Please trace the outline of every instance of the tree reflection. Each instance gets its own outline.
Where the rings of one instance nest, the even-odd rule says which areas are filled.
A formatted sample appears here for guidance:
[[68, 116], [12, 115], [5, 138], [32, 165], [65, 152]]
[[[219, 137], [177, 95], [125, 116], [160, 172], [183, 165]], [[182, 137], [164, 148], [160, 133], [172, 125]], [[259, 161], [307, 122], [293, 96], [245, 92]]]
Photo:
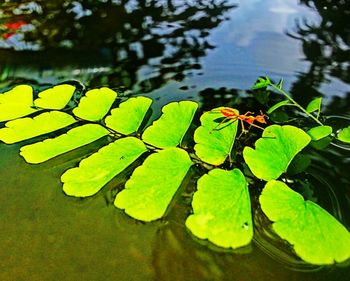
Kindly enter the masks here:
[[346, 83], [350, 83], [350, 23], [349, 19], [350, 11], [350, 1], [320, 0], [321, 1], [308, 0], [301, 0], [302, 3], [317, 10], [321, 18], [320, 24], [312, 24], [305, 20], [301, 22], [297, 22], [296, 34], [289, 33], [289, 35], [301, 41], [303, 47], [303, 51], [306, 58], [311, 64], [307, 72], [299, 74], [299, 79], [294, 85], [292, 91], [294, 96], [305, 102], [309, 101], [313, 97], [321, 95], [316, 89], [320, 87], [321, 83], [327, 81], [327, 78], [334, 77]]
[[[97, 51], [101, 55], [110, 59], [110, 71], [95, 75], [89, 82], [92, 86], [107, 84], [112, 87], [121, 85], [130, 88], [137, 84], [142, 91], [148, 92], [160, 87], [169, 80], [182, 80], [188, 71], [202, 68], [198, 59], [205, 56], [208, 50], [214, 47], [208, 41], [208, 36], [211, 30], [218, 26], [225, 18], [225, 13], [234, 7], [225, 0], [204, 0], [194, 1], [158, 0], [138, 1], [126, 0], [114, 1], [110, 0], [105, 1], [76, 0], [78, 1], [25, 1], [7, 2], [3, 4], [4, 16], [7, 23], [20, 20], [25, 22], [31, 27], [26, 30], [17, 29], [17, 33], [23, 33], [23, 41], [31, 48], [51, 51], [48, 60], [56, 55], [56, 49], [78, 50], [90, 52], [93, 56]], [[2, 40], [6, 41], [4, 34], [10, 31], [2, 28]], [[88, 56], [81, 59], [88, 61], [92, 58]], [[66, 64], [71, 63], [67, 59]]]

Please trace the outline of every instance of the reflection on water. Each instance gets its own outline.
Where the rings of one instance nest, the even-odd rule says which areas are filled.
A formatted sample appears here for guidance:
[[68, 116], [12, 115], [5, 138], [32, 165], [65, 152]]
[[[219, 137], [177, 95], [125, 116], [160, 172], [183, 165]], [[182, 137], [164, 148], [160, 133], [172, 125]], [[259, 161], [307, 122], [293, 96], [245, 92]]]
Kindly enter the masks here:
[[[191, 98], [200, 102], [202, 110], [224, 105], [239, 108], [241, 112], [269, 108], [262, 96], [248, 90], [258, 76], [267, 74], [276, 79], [285, 77], [285, 85], [299, 102], [305, 103], [315, 96], [325, 96], [325, 115], [350, 115], [349, 75], [350, 57], [349, 1], [269, 0], [226, 1], [222, 0], [179, 1], [171, 0], [153, 0], [141, 1], [121, 0], [25, 1], [2, 1], [0, 16], [0, 88], [16, 83], [27, 82], [39, 87], [68, 80], [76, 79], [91, 87], [107, 85], [113, 88], [123, 87], [137, 93], [147, 93], [155, 100], [154, 113], [167, 101]], [[257, 199], [258, 189], [251, 191], [256, 229], [254, 244], [241, 252], [223, 251], [193, 237], [184, 226], [199, 173], [195, 173], [179, 192], [165, 219], [154, 223], [138, 223], [111, 205], [116, 192], [122, 188], [132, 169], [106, 186], [99, 195], [83, 200], [67, 197], [62, 193], [59, 179], [64, 170], [75, 165], [84, 157], [103, 145], [105, 140], [37, 166], [28, 165], [18, 155], [19, 145], [0, 145], [0, 186], [1, 192], [0, 213], [1, 227], [0, 260], [0, 280], [240, 280], [348, 280], [350, 266], [314, 267], [306, 264], [293, 255], [288, 246], [272, 234], [269, 223], [260, 211]], [[313, 155], [312, 173], [308, 174], [310, 186], [302, 188], [303, 196], [316, 201], [350, 228], [350, 184], [348, 152], [332, 146], [328, 151], [316, 151]], [[280, 96], [271, 93], [276, 102]]]

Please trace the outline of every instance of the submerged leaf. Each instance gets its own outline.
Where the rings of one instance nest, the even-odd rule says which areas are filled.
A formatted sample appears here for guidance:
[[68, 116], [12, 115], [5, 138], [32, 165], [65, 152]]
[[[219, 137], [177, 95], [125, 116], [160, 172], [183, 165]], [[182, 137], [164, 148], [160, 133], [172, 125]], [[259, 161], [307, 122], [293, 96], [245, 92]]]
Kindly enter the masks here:
[[343, 129], [338, 133], [337, 138], [341, 141], [346, 143], [350, 143], [350, 126], [347, 127]]
[[209, 112], [204, 113], [200, 118], [201, 126], [197, 128], [194, 134], [194, 141], [197, 143], [194, 147], [197, 156], [203, 161], [210, 164], [214, 165], [218, 165], [222, 164], [231, 153], [237, 131], [237, 121], [230, 121], [219, 124], [216, 119], [225, 118], [219, 110], [223, 108], [216, 108]]
[[5, 125], [5, 128], [0, 129], [0, 140], [4, 142], [9, 144], [32, 138], [38, 136], [55, 131], [62, 128], [66, 127], [76, 122], [76, 120], [70, 115], [63, 112], [55, 111], [43, 113], [33, 118], [27, 117], [7, 122]]
[[68, 103], [73, 95], [76, 88], [75, 86], [67, 84], [61, 84], [45, 90], [39, 93], [38, 98], [34, 101], [34, 105], [40, 108], [49, 109], [57, 109], [55, 110], [63, 109]]
[[102, 119], [108, 112], [117, 97], [117, 93], [110, 89], [106, 87], [101, 87], [103, 88], [97, 89], [89, 90], [81, 99], [78, 105], [78, 107], [73, 110], [74, 115], [82, 119], [90, 121], [98, 121]]
[[106, 126], [110, 128], [119, 133], [126, 135], [136, 132], [141, 124], [152, 102], [152, 99], [142, 96], [131, 98], [124, 102], [119, 105], [119, 107], [111, 110], [111, 115], [107, 116], [105, 120]]
[[193, 210], [193, 214], [188, 217], [186, 221], [186, 225], [194, 235], [201, 239], [207, 239], [211, 242], [221, 247], [230, 248], [236, 248], [244, 246], [251, 242], [253, 235], [253, 229], [251, 213], [250, 198], [248, 190], [248, 185], [242, 172], [238, 169], [227, 171], [219, 169], [214, 169], [199, 179], [196, 193], [194, 194], [192, 204]]
[[269, 181], [266, 185], [259, 199], [263, 211], [273, 223], [272, 227], [277, 234], [283, 239], [287, 240], [293, 246], [295, 251], [301, 258], [307, 262], [320, 265], [325, 264], [331, 264], [335, 262], [342, 262], [350, 258], [350, 234], [347, 229], [325, 210], [315, 203], [309, 200], [305, 201], [301, 195], [291, 189], [285, 184], [279, 181]]
[[282, 173], [287, 171], [288, 166], [296, 154], [300, 152], [310, 141], [310, 137], [302, 130], [296, 127], [288, 125], [283, 126], [273, 125], [266, 128], [263, 133], [262, 138], [258, 139], [255, 144], [255, 149], [246, 146], [243, 151], [243, 156], [248, 166], [256, 177], [267, 181], [273, 179], [277, 179]]
[[187, 152], [179, 148], [167, 148], [149, 156], [140, 167], [136, 168], [131, 177], [127, 182], [124, 189], [117, 196], [114, 203], [116, 207], [124, 209], [127, 214], [136, 219], [144, 221], [151, 221], [161, 218], [165, 213], [168, 206], [192, 164]]
[[37, 109], [33, 108], [33, 90], [31, 86], [27, 85], [19, 85], [8, 91], [0, 94], [0, 122], [11, 120], [29, 115], [37, 111]]
[[141, 138], [146, 142], [154, 146], [161, 148], [174, 147], [180, 144], [182, 140], [192, 121], [194, 115], [198, 107], [197, 103], [190, 101], [183, 101], [179, 102], [172, 102], [166, 105], [162, 109], [163, 113], [159, 119], [146, 129]]
[[328, 136], [332, 133], [332, 127], [328, 126], [316, 126], [318, 127], [314, 127], [308, 130], [307, 133], [311, 138], [313, 141], [317, 141]]
[[307, 112], [312, 113], [312, 112], [317, 111], [319, 112], [321, 108], [322, 101], [322, 97], [319, 97], [314, 99], [307, 105], [306, 110]]
[[47, 139], [41, 142], [21, 147], [20, 153], [28, 163], [32, 163], [34, 164], [41, 163], [50, 159], [54, 157], [90, 143], [100, 138], [109, 134], [109, 131], [103, 127], [97, 124], [87, 124], [71, 129], [67, 133], [51, 139]]
[[68, 195], [79, 197], [85, 197], [94, 195], [107, 183], [114, 177], [125, 169], [138, 158], [147, 150], [143, 142], [136, 138], [132, 137], [120, 138], [114, 142], [109, 144], [87, 158], [82, 160], [79, 165], [79, 167], [73, 168], [68, 170], [62, 175], [61, 180], [63, 183], [63, 191]]

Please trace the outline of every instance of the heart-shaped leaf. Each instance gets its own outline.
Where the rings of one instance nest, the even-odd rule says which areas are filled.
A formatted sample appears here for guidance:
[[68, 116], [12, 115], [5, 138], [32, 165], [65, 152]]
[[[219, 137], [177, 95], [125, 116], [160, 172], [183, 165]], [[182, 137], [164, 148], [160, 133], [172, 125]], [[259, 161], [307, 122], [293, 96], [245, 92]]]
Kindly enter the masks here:
[[76, 120], [70, 115], [63, 112], [55, 111], [49, 111], [41, 114], [33, 118], [26, 117], [7, 122], [5, 125], [5, 128], [0, 129], [0, 140], [4, 142], [9, 144], [32, 138], [38, 136], [55, 131], [62, 128], [66, 127], [76, 122]]
[[283, 126], [273, 125], [266, 128], [265, 129], [261, 138], [256, 141], [254, 149], [250, 147], [245, 147], [243, 151], [243, 156], [252, 173], [258, 178], [268, 181], [268, 180], [277, 179], [282, 173], [287, 171], [288, 166], [296, 154], [300, 152], [310, 141], [311, 137], [302, 130], [296, 127], [288, 125]]
[[[228, 120], [220, 124], [218, 120], [225, 118], [220, 111], [224, 107], [220, 107], [212, 110], [203, 114], [200, 119], [201, 123], [201, 126], [197, 128], [194, 134], [194, 141], [197, 143], [194, 147], [197, 156], [203, 161], [210, 164], [215, 165], [221, 165], [231, 153], [237, 131], [237, 121]], [[238, 114], [238, 110], [234, 110], [237, 114]]]
[[127, 214], [136, 219], [144, 221], [151, 221], [161, 218], [166, 213], [167, 208], [192, 164], [187, 152], [179, 148], [167, 148], [149, 156], [140, 167], [136, 168], [131, 177], [127, 182], [124, 190], [119, 193], [116, 198], [114, 203], [116, 207], [124, 209]]
[[19, 85], [8, 91], [0, 94], [0, 122], [11, 120], [22, 117], [26, 116], [37, 111], [37, 109], [33, 108], [33, 90], [31, 86], [27, 85]]
[[250, 243], [253, 236], [253, 229], [251, 213], [250, 199], [248, 189], [248, 185], [242, 172], [238, 169], [227, 171], [219, 169], [215, 169], [198, 179], [197, 190], [192, 200], [193, 214], [188, 217], [186, 221], [186, 225], [194, 235], [201, 239], [207, 239], [218, 246], [228, 248], [236, 248], [244, 246]]
[[145, 142], [157, 147], [161, 148], [174, 147], [180, 144], [182, 140], [192, 121], [194, 115], [198, 107], [197, 103], [190, 101], [183, 101], [179, 102], [173, 102], [166, 105], [161, 109], [163, 113], [159, 119], [153, 122], [153, 124], [146, 129], [143, 134], [142, 138]]
[[109, 131], [103, 127], [97, 124], [87, 124], [74, 128], [70, 130], [65, 134], [59, 136], [55, 138], [49, 139], [33, 144], [28, 145], [21, 147], [20, 153], [28, 163], [36, 164], [41, 163], [59, 155], [72, 150], [90, 143], [100, 138], [109, 134]]
[[79, 197], [85, 197], [94, 195], [107, 183], [114, 177], [125, 169], [147, 150], [143, 142], [136, 138], [132, 137], [120, 138], [114, 142], [109, 144], [87, 158], [81, 161], [78, 167], [67, 170], [62, 176], [61, 180], [63, 183], [63, 191], [68, 195]]
[[67, 105], [73, 95], [76, 88], [75, 86], [67, 84], [61, 84], [45, 90], [39, 93], [38, 98], [34, 101], [34, 105], [40, 108], [49, 109], [53, 109], [57, 110], [62, 109]]
[[305, 201], [301, 195], [291, 189], [285, 184], [279, 181], [269, 181], [266, 185], [259, 199], [263, 211], [273, 223], [272, 227], [277, 234], [294, 246], [295, 251], [304, 261], [314, 264], [331, 264], [335, 262], [342, 262], [350, 258], [350, 234], [347, 229], [325, 210], [310, 200]]
[[110, 89], [106, 87], [101, 87], [103, 88], [97, 89], [89, 90], [81, 99], [77, 107], [73, 111], [74, 115], [82, 119], [90, 121], [99, 121], [107, 114], [115, 100], [117, 96], [117, 93]]
[[119, 105], [119, 107], [111, 110], [111, 115], [107, 116], [105, 119], [106, 126], [112, 129], [117, 132], [127, 135], [136, 132], [141, 124], [152, 102], [151, 98], [140, 96], [138, 97], [131, 98], [124, 102]]

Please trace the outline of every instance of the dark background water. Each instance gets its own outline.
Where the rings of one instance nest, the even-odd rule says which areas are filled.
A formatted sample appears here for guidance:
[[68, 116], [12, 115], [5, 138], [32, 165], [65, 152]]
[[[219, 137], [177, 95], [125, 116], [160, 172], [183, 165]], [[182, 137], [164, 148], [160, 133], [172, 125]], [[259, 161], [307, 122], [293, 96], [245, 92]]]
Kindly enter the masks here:
[[[284, 78], [286, 89], [303, 105], [313, 97], [324, 96], [324, 111], [327, 116], [350, 116], [350, 1], [264, 0], [228, 1], [150, 1], [100, 1], [80, 0], [76, 1], [0, 1], [0, 86], [4, 89], [20, 83], [29, 83], [39, 88], [69, 80], [78, 80], [90, 88], [105, 86], [121, 90], [124, 95], [137, 94], [148, 95], [154, 99], [154, 119], [159, 113], [160, 107], [170, 101], [188, 99], [199, 101], [202, 110], [224, 105], [245, 109], [255, 109], [264, 107], [249, 89], [259, 75], [268, 75], [275, 79]], [[20, 145], [0, 145], [0, 240], [0, 280], [237, 280], [348, 280], [350, 271], [347, 265], [316, 268], [300, 263], [291, 253], [285, 254], [276, 244], [265, 242], [263, 233], [256, 231], [255, 241], [250, 248], [240, 252], [224, 251], [196, 241], [184, 227], [184, 222], [190, 211], [190, 199], [186, 195], [186, 190], [194, 190], [196, 175], [188, 179], [175, 199], [165, 219], [157, 222], [144, 224], [135, 221], [111, 205], [115, 192], [121, 188], [130, 171], [124, 173], [105, 187], [101, 193], [91, 198], [82, 200], [65, 196], [61, 190], [60, 175], [106, 142], [102, 140], [93, 144], [38, 166], [28, 165], [18, 154]], [[350, 156], [347, 151], [332, 147], [328, 151], [316, 152], [311, 178], [317, 188], [308, 195], [332, 213], [350, 229], [350, 177], [348, 173]], [[259, 215], [255, 215], [255, 224], [259, 225]]]

